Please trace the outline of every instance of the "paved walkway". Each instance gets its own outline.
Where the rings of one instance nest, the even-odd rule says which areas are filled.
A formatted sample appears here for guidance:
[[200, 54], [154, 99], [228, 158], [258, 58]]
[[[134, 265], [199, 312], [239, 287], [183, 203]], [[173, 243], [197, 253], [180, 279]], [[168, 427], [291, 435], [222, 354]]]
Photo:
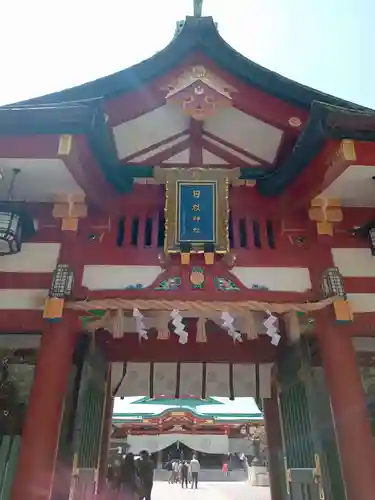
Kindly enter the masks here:
[[165, 500], [169, 499], [188, 500], [270, 500], [270, 490], [266, 487], [251, 487], [248, 483], [236, 482], [203, 482], [199, 484], [197, 490], [184, 489], [178, 484], [171, 485], [166, 482], [155, 482], [152, 495], [152, 500]]

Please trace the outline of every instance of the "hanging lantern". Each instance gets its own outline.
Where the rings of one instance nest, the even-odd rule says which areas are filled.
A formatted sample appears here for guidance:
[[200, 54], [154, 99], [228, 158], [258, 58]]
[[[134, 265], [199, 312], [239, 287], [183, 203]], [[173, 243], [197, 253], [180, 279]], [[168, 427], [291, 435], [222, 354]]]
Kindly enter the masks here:
[[53, 278], [52, 283], [50, 290], [49, 297], [65, 298], [71, 294], [74, 280], [74, 276], [68, 264], [58, 264], [53, 274]]
[[333, 305], [335, 313], [336, 319], [339, 322], [346, 322], [353, 321], [353, 315], [351, 307], [344, 289], [344, 280], [337, 266], [326, 270], [323, 275], [322, 284], [322, 289], [324, 298], [335, 297]]
[[326, 270], [324, 274], [323, 273], [322, 288], [323, 294], [325, 298], [334, 297], [339, 297], [346, 300], [346, 295], [344, 287], [344, 283], [342, 275], [337, 267], [333, 267]]
[[14, 254], [20, 252], [22, 244], [22, 224], [21, 219], [19, 215], [11, 211], [0, 211], [0, 255], [7, 255]]
[[375, 227], [371, 227], [369, 230], [368, 234], [370, 246], [370, 249], [373, 256], [375, 256]]
[[45, 303], [43, 318], [52, 322], [61, 320], [63, 312], [64, 303], [64, 299], [70, 295], [72, 291], [74, 279], [74, 275], [68, 264], [58, 264], [53, 274], [53, 278], [48, 297]]

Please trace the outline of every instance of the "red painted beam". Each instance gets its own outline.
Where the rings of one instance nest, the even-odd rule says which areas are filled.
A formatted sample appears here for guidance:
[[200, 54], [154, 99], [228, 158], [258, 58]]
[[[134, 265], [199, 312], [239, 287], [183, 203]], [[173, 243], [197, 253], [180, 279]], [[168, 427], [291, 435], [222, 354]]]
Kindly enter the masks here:
[[52, 159], [58, 157], [59, 135], [54, 135], [49, 135], [6, 136], [0, 136], [0, 158], [19, 158], [42, 159]]
[[[14, 333], [19, 334], [28, 333], [33, 334], [38, 333], [42, 333], [46, 327], [46, 322], [42, 319], [43, 310], [0, 310], [0, 334], [9, 334]], [[78, 314], [73, 311], [65, 311], [69, 319], [66, 327], [76, 331], [82, 331], [82, 325]]]
[[228, 142], [221, 138], [209, 132], [205, 131], [204, 130], [203, 136], [211, 139], [228, 148], [232, 149], [234, 153], [236, 152], [248, 158], [252, 161], [258, 162], [262, 165], [270, 166], [270, 163], [259, 157], [233, 144]]
[[187, 344], [183, 345], [179, 344], [177, 336], [172, 333], [168, 340], [157, 340], [156, 334], [149, 333], [149, 340], [139, 342], [138, 334], [127, 334], [121, 339], [114, 340], [108, 332], [102, 331], [97, 333], [96, 338], [106, 354], [107, 359], [111, 361], [156, 362], [239, 362], [245, 362], [249, 363], [256, 362], [271, 362], [275, 360], [277, 349], [271, 345], [268, 337], [262, 336], [258, 339], [235, 344], [229, 336], [221, 332], [217, 334], [208, 334], [208, 339], [206, 343], [197, 343], [195, 330], [189, 327], [189, 339]]
[[357, 159], [355, 163], [358, 165], [369, 166], [375, 166], [375, 143], [371, 142], [359, 141], [355, 141], [355, 147]]
[[163, 151], [156, 153], [145, 159], [142, 163], [146, 163], [151, 166], [158, 165], [164, 161], [165, 161], [177, 154], [189, 148], [190, 144], [190, 139], [186, 139], [182, 141], [169, 147]]
[[329, 140], [322, 150], [304, 170], [294, 183], [288, 188], [284, 198], [296, 200], [293, 204], [293, 208], [308, 205], [313, 198], [318, 196], [336, 180], [348, 167], [353, 165], [370, 166], [375, 166], [375, 144], [368, 142], [355, 142], [356, 160], [352, 162], [341, 158], [339, 152], [341, 141], [337, 140]]
[[202, 140], [203, 126], [203, 122], [190, 118], [189, 126], [190, 138], [190, 147], [189, 162], [190, 166], [197, 167], [201, 167], [203, 163], [203, 149]]
[[109, 125], [113, 127], [136, 118], [142, 115], [150, 112], [166, 104], [165, 97], [169, 91], [161, 89], [161, 79], [156, 79], [146, 86], [142, 86], [139, 90], [133, 92], [123, 93], [117, 97], [106, 101], [105, 104], [105, 111], [109, 118]]
[[72, 149], [69, 155], [65, 155], [61, 157], [69, 171], [83, 191], [84, 191], [89, 202], [106, 213], [110, 210], [112, 214], [118, 212], [119, 208], [120, 197], [118, 193], [105, 177], [98, 164], [84, 136], [73, 136]]
[[203, 137], [202, 141], [203, 149], [207, 150], [216, 156], [226, 161], [232, 167], [241, 167], [250, 168], [255, 166], [246, 161], [223, 149], [219, 146], [207, 140]]
[[54, 159], [60, 159], [72, 175], [77, 183], [84, 191], [89, 201], [107, 210], [109, 206], [115, 208], [116, 200], [116, 193], [105, 178], [95, 160], [84, 136], [74, 136], [72, 150], [69, 155], [59, 156], [58, 151], [60, 135], [36, 135], [11, 137], [5, 136], [0, 136], [0, 158]]
[[[163, 140], [156, 143], [151, 144], [147, 147], [137, 151], [126, 157], [120, 161], [127, 164], [136, 158], [152, 152], [154, 150], [160, 147], [178, 139], [184, 136], [190, 132], [186, 129]], [[147, 162], [146, 159], [142, 164]]]
[[325, 146], [309, 165], [305, 167], [301, 174], [296, 179], [291, 186], [289, 186], [283, 196], [283, 200], [293, 200], [293, 203], [289, 203], [289, 209], [293, 210], [308, 206], [311, 200], [319, 194], [326, 187], [325, 182], [329, 166], [340, 145], [340, 141], [327, 141]]
[[355, 293], [359, 294], [364, 293], [370, 293], [375, 294], [375, 278], [351, 277], [344, 277], [344, 284], [346, 293], [350, 294]]
[[7, 272], [0, 272], [0, 289], [49, 289], [51, 285], [52, 279], [52, 273], [29, 273]]
[[[211, 168], [216, 168], [223, 169], [227, 168], [229, 169], [233, 168], [232, 165], [221, 163], [210, 163], [209, 166]], [[167, 163], [162, 163], [163, 168], [176, 168], [181, 167], [181, 163], [173, 162], [169, 162]]]

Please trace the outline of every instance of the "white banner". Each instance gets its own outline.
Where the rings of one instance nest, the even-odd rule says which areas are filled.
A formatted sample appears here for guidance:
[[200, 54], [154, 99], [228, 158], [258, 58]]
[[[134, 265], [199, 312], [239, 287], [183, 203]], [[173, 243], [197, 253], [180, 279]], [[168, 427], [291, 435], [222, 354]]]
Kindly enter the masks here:
[[229, 452], [232, 453], [243, 453], [247, 455], [251, 455], [253, 451], [253, 448], [251, 440], [244, 438], [229, 438]]
[[229, 450], [228, 436], [224, 435], [202, 435], [182, 434], [172, 433], [174, 434], [152, 435], [129, 435], [127, 438], [127, 442], [130, 446], [130, 451], [135, 454], [136, 454], [143, 450], [147, 450], [150, 454], [166, 448], [177, 441], [184, 444], [195, 451], [214, 454], [227, 454]]
[[153, 387], [154, 397], [160, 396], [162, 395], [171, 398], [175, 398], [176, 390], [177, 368], [177, 363], [154, 363], [153, 383]]

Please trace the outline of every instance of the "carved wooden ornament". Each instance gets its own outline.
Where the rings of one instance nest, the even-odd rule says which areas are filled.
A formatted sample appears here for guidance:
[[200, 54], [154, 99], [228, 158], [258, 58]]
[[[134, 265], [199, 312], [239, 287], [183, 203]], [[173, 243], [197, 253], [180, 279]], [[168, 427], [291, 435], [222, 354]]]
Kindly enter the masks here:
[[182, 74], [173, 81], [167, 85], [168, 93], [166, 97], [167, 102], [180, 106], [183, 112], [194, 119], [202, 121], [213, 115], [221, 107], [227, 107], [232, 105], [232, 99], [231, 94], [237, 90], [209, 71], [203, 66], [194, 66]]

